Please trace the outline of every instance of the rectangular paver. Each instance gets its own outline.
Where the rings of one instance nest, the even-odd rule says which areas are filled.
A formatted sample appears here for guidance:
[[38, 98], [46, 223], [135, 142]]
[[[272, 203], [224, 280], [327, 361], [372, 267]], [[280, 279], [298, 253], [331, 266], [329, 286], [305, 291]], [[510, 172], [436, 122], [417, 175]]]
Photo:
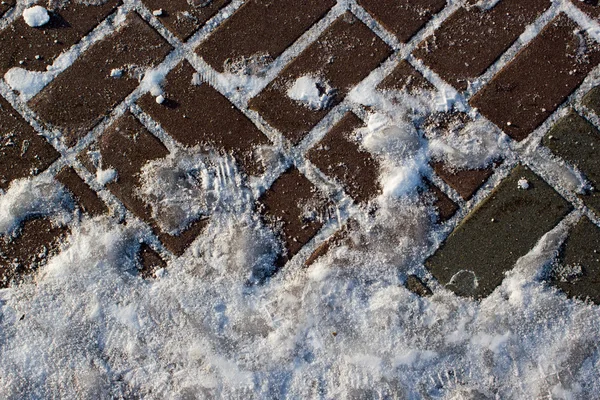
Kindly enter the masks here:
[[92, 189], [82, 180], [74, 169], [70, 167], [64, 167], [55, 177], [57, 181], [58, 181], [70, 192], [76, 203], [81, 209], [85, 213], [93, 217], [106, 213], [108, 209], [104, 203]]
[[470, 104], [479, 109], [481, 113], [504, 130], [506, 134], [519, 141], [523, 140], [547, 118], [581, 83], [591, 70], [597, 66], [600, 61], [600, 46], [565, 15], [561, 14], [554, 20], [527, 46], [517, 54], [515, 59], [505, 67], [479, 92], [471, 99]]
[[230, 69], [236, 63], [245, 64], [253, 58], [258, 59], [274, 60], [287, 48], [297, 40], [301, 35], [326, 14], [331, 7], [336, 4], [334, 0], [249, 0], [201, 44], [197, 51], [204, 60], [219, 72], [223, 72], [226, 68]]
[[20, 67], [28, 70], [45, 71], [47, 66], [51, 65], [57, 56], [79, 41], [121, 4], [121, 0], [110, 0], [98, 5], [90, 5], [78, 4], [72, 1], [68, 2], [53, 2], [58, 5], [50, 9], [50, 22], [40, 27], [31, 27], [27, 25], [22, 17], [17, 18], [14, 22], [0, 32], [0, 74], [4, 74], [9, 69], [13, 67]]
[[526, 26], [534, 22], [551, 4], [550, 0], [500, 0], [496, 5], [489, 9], [484, 9], [478, 6], [472, 5], [467, 8], [463, 7], [452, 14], [436, 31], [417, 47], [413, 54], [416, 58], [420, 59], [443, 79], [462, 91], [467, 88], [470, 82], [484, 73], [512, 44], [523, 32]]
[[[288, 139], [296, 144], [326, 115], [331, 107], [341, 102], [348, 92], [391, 54], [391, 49], [351, 13], [347, 13], [338, 19], [311, 45], [281, 72], [279, 76], [258, 95], [249, 102], [250, 108], [258, 111], [269, 124], [280, 131]], [[286, 92], [300, 77], [319, 77], [331, 87], [331, 99], [324, 108], [312, 109], [307, 105], [290, 98]]]
[[354, 113], [348, 112], [315, 146], [308, 151], [307, 158], [326, 175], [335, 179], [341, 183], [347, 193], [356, 201], [360, 203], [365, 202], [379, 194], [380, 186], [378, 182], [379, 172], [379, 163], [370, 153], [363, 148], [358, 140], [353, 134], [355, 130], [365, 125]]
[[53, 162], [59, 158], [60, 154], [21, 117], [4, 98], [0, 96], [0, 189], [6, 189], [12, 180], [27, 177], [43, 171]]
[[[136, 14], [132, 13], [127, 18], [126, 23], [113, 34], [104, 40], [94, 45], [51, 83], [40, 93], [29, 102], [31, 106], [41, 119], [52, 126], [58, 127], [62, 131], [65, 144], [72, 146], [108, 114], [120, 102], [139, 85], [139, 79], [143, 71], [156, 65], [164, 58], [171, 48], [162, 37]], [[113, 70], [122, 71], [122, 77], [110, 76]]]
[[590, 207], [594, 209], [600, 216], [600, 159], [598, 156], [600, 149], [600, 132], [590, 123], [573, 111], [556, 123], [543, 139], [543, 145], [547, 147], [555, 154], [580, 170], [595, 188], [587, 194], [581, 196], [582, 200]]
[[443, 9], [446, 4], [446, 0], [358, 0], [358, 3], [389, 31], [397, 36], [402, 43], [408, 42], [434, 15]]
[[219, 152], [233, 155], [247, 173], [251, 175], [256, 175], [263, 172], [263, 165], [257, 158], [257, 147], [271, 144], [268, 139], [241, 111], [236, 108], [222, 95], [206, 83], [193, 84], [192, 79], [195, 71], [188, 62], [183, 62], [168, 74], [164, 83], [166, 101], [162, 104], [158, 104], [150, 93], [142, 97], [138, 102], [142, 109], [161, 125], [174, 139], [186, 146], [195, 146], [200, 145]]
[[157, 12], [157, 18], [173, 33], [181, 40], [186, 40], [212, 17], [223, 7], [230, 3], [230, 0], [214, 0], [210, 1], [202, 0], [141, 0], [152, 12]]
[[[474, 210], [465, 219], [446, 240], [434, 255], [426, 261], [426, 266], [436, 279], [458, 294], [477, 298], [486, 297], [502, 282], [505, 272], [511, 269], [519, 258], [528, 253], [542, 236], [553, 228], [572, 210], [572, 206], [540, 178], [525, 167], [519, 166]], [[530, 183], [527, 190], [519, 188], [518, 181], [524, 178]]]

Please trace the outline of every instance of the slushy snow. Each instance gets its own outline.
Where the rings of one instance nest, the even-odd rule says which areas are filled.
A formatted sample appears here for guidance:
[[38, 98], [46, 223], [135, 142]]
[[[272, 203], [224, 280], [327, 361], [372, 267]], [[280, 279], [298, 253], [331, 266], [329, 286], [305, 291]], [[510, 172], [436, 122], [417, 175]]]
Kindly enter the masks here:
[[44, 25], [49, 22], [50, 18], [48, 11], [42, 6], [37, 5], [32, 7], [28, 8], [23, 11], [23, 17], [27, 25], [31, 27], [40, 27]]

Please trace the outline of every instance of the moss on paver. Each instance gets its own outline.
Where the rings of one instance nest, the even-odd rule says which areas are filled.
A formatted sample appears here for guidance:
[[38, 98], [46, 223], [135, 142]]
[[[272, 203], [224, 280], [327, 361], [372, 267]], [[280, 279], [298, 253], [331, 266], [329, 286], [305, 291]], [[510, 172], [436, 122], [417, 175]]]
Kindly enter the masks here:
[[572, 230], [562, 249], [559, 261], [553, 271], [552, 283], [565, 292], [570, 297], [576, 297], [582, 299], [588, 298], [597, 304], [600, 304], [600, 228], [591, 222], [587, 217], [583, 217]]
[[600, 132], [590, 123], [574, 112], [571, 112], [557, 123], [548, 133], [543, 140], [543, 145], [547, 147], [556, 155], [562, 158], [576, 167], [586, 176], [595, 189], [580, 197], [586, 204], [597, 212], [600, 212], [600, 192], [597, 191], [600, 187], [600, 158], [598, 158], [598, 152], [600, 149]]
[[[563, 217], [571, 211], [572, 206], [544, 181], [524, 166], [518, 166], [512, 172], [454, 231], [438, 251], [426, 261], [426, 266], [438, 280], [459, 295], [481, 298], [487, 296], [502, 282], [505, 272], [511, 269], [519, 258], [528, 253], [542, 236], [557, 225]], [[522, 177], [529, 182], [529, 189], [519, 189], [519, 181]]]

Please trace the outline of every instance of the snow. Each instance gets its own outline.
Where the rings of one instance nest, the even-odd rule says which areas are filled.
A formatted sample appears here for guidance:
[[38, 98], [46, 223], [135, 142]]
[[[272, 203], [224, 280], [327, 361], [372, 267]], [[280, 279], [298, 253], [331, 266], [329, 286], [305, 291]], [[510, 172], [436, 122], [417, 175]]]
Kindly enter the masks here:
[[517, 183], [519, 189], [524, 190], [525, 190], [529, 189], [530, 185], [528, 180], [523, 177], [519, 179]]
[[335, 91], [327, 82], [312, 76], [302, 76], [295, 80], [292, 86], [288, 89], [287, 93], [288, 97], [301, 103], [312, 110], [319, 110], [326, 109], [332, 101]]
[[44, 25], [49, 22], [50, 18], [48, 11], [42, 6], [37, 5], [32, 7], [28, 8], [23, 11], [23, 17], [27, 25], [31, 27], [40, 27]]
[[25, 99], [29, 99], [36, 95], [40, 91], [54, 78], [54, 75], [45, 72], [31, 71], [17, 67], [15, 67], [10, 69], [5, 73], [4, 78], [9, 86], [14, 90], [19, 92]]
[[159, 104], [163, 104], [165, 101], [166, 100], [164, 96], [162, 95], [158, 95], [155, 99], [156, 103]]

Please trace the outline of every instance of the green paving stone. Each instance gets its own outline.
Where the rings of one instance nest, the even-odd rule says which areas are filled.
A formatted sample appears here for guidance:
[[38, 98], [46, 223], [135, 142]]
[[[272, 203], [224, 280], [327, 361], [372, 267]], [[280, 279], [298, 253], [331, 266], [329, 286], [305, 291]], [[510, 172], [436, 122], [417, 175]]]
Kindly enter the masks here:
[[[447, 239], [433, 256], [426, 261], [426, 265], [435, 278], [459, 295], [480, 298], [486, 297], [502, 282], [505, 272], [509, 271], [520, 257], [528, 253], [542, 236], [553, 228], [572, 210], [572, 206], [544, 181], [524, 166], [518, 166], [512, 172], [476, 209], [472, 211]], [[518, 182], [520, 178], [525, 178], [529, 183], [529, 190], [519, 189]]]
[[583, 173], [593, 186], [594, 190], [585, 195], [580, 196], [587, 206], [600, 214], [600, 159], [597, 154], [600, 149], [600, 132], [589, 122], [574, 112], [571, 112], [556, 123], [543, 139], [543, 145], [547, 147], [555, 154], [576, 167]]
[[596, 86], [587, 93], [584, 97], [582, 101], [583, 105], [595, 113], [600, 116], [600, 86]]
[[563, 291], [570, 297], [576, 297], [582, 299], [588, 298], [597, 304], [600, 304], [600, 229], [586, 217], [583, 217], [571, 231], [562, 249], [557, 267], [554, 270], [552, 281], [553, 284]]

